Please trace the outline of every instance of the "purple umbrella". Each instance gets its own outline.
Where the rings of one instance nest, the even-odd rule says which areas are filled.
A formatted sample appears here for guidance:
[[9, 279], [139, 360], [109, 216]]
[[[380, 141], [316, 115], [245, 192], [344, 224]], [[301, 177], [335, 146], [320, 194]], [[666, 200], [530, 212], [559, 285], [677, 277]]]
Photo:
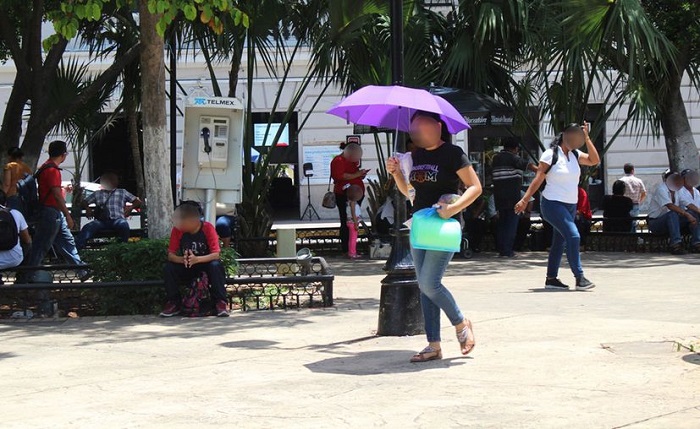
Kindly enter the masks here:
[[450, 133], [455, 134], [460, 131], [470, 128], [463, 116], [448, 102], [440, 96], [434, 95], [425, 90], [409, 88], [401, 86], [373, 86], [369, 85], [362, 88], [350, 95], [326, 112], [356, 124], [408, 131], [412, 115], [418, 110], [439, 114], [446, 125]]

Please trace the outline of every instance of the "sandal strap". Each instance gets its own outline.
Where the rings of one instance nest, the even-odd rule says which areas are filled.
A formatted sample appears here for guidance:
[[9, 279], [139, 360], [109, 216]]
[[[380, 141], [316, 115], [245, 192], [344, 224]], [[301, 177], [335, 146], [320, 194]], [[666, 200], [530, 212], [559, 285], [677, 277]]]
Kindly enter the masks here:
[[436, 349], [431, 346], [428, 346], [423, 349], [423, 350], [416, 354], [418, 355], [422, 355], [432, 353], [436, 353], [440, 351]]

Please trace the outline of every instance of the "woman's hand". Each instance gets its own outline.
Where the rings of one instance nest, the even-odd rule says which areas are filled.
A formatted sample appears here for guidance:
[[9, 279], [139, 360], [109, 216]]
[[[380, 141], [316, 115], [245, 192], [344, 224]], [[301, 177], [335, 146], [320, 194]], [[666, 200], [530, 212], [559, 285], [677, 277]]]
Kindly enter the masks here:
[[523, 199], [519, 200], [514, 207], [514, 210], [516, 214], [520, 214], [525, 212], [526, 208], [527, 208], [528, 202]]
[[582, 126], [581, 126], [584, 136], [584, 138], [586, 141], [590, 139], [589, 133], [590, 129], [590, 124], [586, 121], [584, 121]]
[[400, 172], [399, 163], [398, 159], [395, 157], [391, 157], [387, 159], [386, 167], [388, 172], [388, 173], [392, 175], [393, 176], [399, 172]]
[[456, 215], [460, 211], [458, 207], [453, 204], [449, 204], [442, 202], [436, 203], [437, 214], [443, 219], [447, 219], [451, 218]]

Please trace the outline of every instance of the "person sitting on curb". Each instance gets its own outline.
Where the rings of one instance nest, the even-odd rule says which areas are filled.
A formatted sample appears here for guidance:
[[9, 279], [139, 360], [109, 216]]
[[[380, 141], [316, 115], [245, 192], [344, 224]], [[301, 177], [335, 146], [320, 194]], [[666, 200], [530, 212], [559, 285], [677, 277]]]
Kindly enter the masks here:
[[[92, 237], [103, 230], [114, 230], [121, 242], [128, 242], [130, 235], [130, 228], [127, 219], [133, 209], [140, 207], [142, 203], [140, 199], [119, 186], [119, 177], [114, 173], [106, 173], [101, 176], [100, 181], [102, 188], [89, 196], [83, 203], [86, 208], [87, 217], [93, 219], [82, 228], [76, 239], [76, 245], [79, 250], [83, 249]], [[95, 204], [94, 210], [90, 205]], [[126, 205], [131, 202], [131, 206]]]
[[164, 275], [165, 288], [168, 301], [159, 316], [164, 317], [171, 317], [180, 313], [182, 300], [179, 286], [183, 282], [190, 282], [202, 274], [206, 274], [208, 279], [212, 297], [215, 301], [216, 315], [220, 317], [229, 317], [225, 285], [225, 273], [220, 258], [220, 250], [219, 239], [214, 226], [210, 223], [201, 220], [203, 214], [200, 204], [194, 201], [183, 201], [175, 210], [173, 216], [174, 225], [171, 234], [167, 260]]
[[667, 170], [662, 177], [664, 182], [658, 185], [651, 198], [649, 209], [649, 229], [653, 234], [668, 235], [670, 242], [670, 253], [676, 255], [682, 255], [686, 253], [683, 248], [681, 231], [683, 227], [689, 226], [693, 237], [691, 243], [694, 251], [700, 251], [700, 228], [697, 223], [700, 215], [689, 212], [681, 207], [678, 194], [683, 186], [683, 180], [680, 174]]
[[0, 269], [5, 269], [14, 268], [20, 265], [31, 246], [31, 239], [26, 220], [20, 211], [6, 207], [7, 199], [4, 191], [0, 190]]

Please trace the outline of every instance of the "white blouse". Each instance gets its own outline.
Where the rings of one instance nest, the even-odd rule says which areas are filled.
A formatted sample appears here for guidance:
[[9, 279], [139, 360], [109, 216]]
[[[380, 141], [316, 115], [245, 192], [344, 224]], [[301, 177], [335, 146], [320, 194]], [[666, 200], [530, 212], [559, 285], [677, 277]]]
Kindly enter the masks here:
[[[578, 188], [581, 171], [577, 156], [572, 151], [566, 156], [560, 146], [557, 149], [559, 153], [556, 165], [552, 165], [553, 149], [547, 149], [541, 156], [540, 161], [552, 166], [546, 177], [547, 184], [541, 195], [549, 201], [557, 201], [568, 204], [578, 204]], [[576, 151], [580, 157], [580, 152]]]

